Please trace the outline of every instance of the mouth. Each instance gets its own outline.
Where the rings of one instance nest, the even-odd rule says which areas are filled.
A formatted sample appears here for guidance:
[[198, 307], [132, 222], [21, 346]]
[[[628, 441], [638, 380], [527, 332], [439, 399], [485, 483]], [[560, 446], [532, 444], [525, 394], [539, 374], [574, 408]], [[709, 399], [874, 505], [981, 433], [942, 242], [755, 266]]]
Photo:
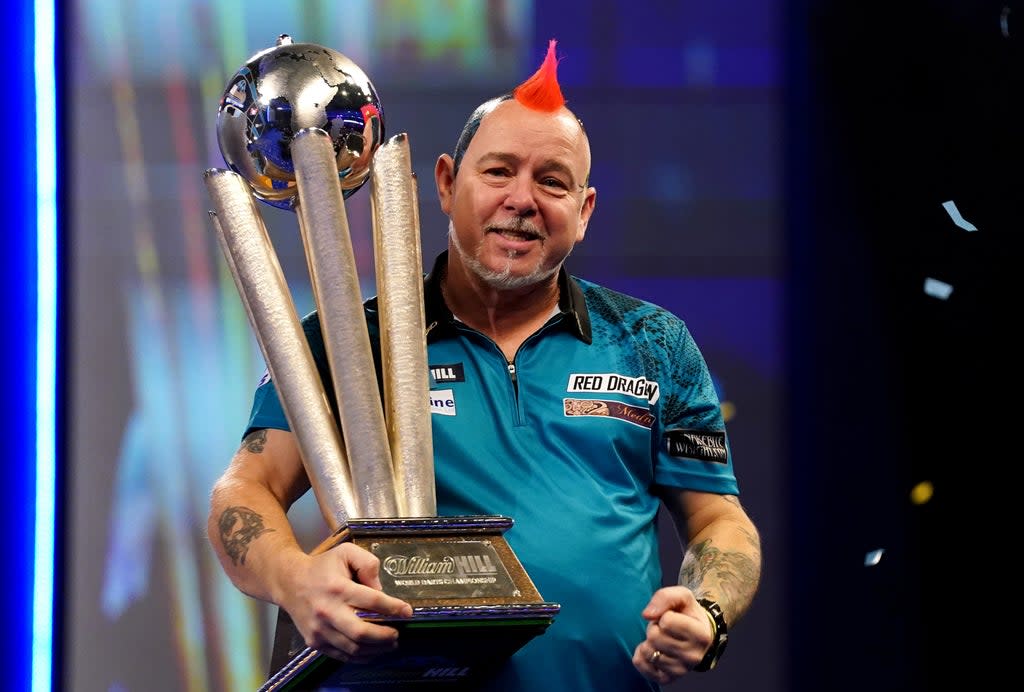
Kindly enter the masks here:
[[497, 234], [506, 239], [513, 242], [527, 242], [539, 240], [543, 240], [543, 236], [538, 230], [529, 228], [513, 228], [489, 227], [486, 232]]

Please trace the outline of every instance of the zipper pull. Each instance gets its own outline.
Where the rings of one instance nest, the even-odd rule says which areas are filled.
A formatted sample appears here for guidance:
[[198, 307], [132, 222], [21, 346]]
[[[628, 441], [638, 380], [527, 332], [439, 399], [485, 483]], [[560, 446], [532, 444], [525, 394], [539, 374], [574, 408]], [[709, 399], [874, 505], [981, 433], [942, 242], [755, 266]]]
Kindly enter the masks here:
[[516, 382], [516, 367], [514, 363], [509, 362], [507, 365], [507, 369], [511, 378], [513, 382]]

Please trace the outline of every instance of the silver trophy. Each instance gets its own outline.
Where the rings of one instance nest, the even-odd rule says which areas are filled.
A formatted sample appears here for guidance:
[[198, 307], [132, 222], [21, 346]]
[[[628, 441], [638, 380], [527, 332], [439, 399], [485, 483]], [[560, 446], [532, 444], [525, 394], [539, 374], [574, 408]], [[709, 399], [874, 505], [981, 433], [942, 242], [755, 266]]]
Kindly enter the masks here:
[[[315, 44], [298, 44], [281, 35], [275, 47], [256, 54], [230, 79], [217, 113], [217, 138], [229, 170], [207, 170], [206, 183], [215, 204], [214, 221], [291, 428], [296, 434], [309, 477], [329, 529], [336, 530], [355, 517], [387, 517], [435, 514], [430, 419], [423, 406], [392, 406], [391, 436], [405, 441], [402, 456], [394, 464], [363, 313], [358, 275], [351, 243], [344, 200], [369, 181], [376, 154], [377, 168], [407, 167], [385, 185], [374, 185], [375, 208], [397, 210], [401, 218], [386, 220], [375, 235], [378, 285], [389, 296], [394, 286], [422, 286], [422, 267], [414, 187], [405, 135], [384, 143], [384, 118], [375, 89], [361, 69], [341, 53]], [[254, 200], [296, 211], [345, 438], [359, 443], [344, 445], [321, 386], [278, 261]], [[428, 385], [421, 299], [404, 290], [400, 320], [383, 356], [410, 366], [387, 377], [387, 389], [398, 402], [427, 400]]]
[[[417, 191], [405, 133], [384, 140], [384, 116], [375, 88], [362, 70], [342, 53], [281, 35], [274, 47], [255, 54], [227, 83], [217, 111], [217, 138], [228, 169], [208, 169], [203, 176], [215, 208], [209, 214], [280, 398], [320, 508], [332, 535], [314, 553], [350, 540], [379, 556], [384, 590], [413, 604], [412, 619], [390, 620], [369, 612], [360, 615], [401, 629], [398, 651], [366, 664], [342, 664], [307, 647], [286, 612], [280, 609], [266, 690], [362, 689], [387, 684], [392, 689], [460, 688], [472, 684], [549, 626], [559, 604], [544, 602], [502, 535], [513, 521], [501, 516], [436, 517]], [[296, 212], [337, 404], [332, 410], [257, 202]], [[365, 318], [344, 201], [370, 180], [382, 371], [378, 380]], [[410, 578], [423, 569], [431, 569], [432, 579]]]

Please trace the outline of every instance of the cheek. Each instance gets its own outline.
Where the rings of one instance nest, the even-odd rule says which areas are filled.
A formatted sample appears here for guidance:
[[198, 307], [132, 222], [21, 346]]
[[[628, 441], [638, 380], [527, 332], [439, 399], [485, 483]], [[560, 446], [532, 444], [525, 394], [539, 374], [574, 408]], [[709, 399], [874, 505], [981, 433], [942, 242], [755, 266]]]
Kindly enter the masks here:
[[486, 197], [479, 194], [470, 194], [464, 191], [461, 195], [453, 196], [451, 207], [451, 214], [460, 216], [461, 218], [473, 219], [481, 217], [486, 211]]
[[561, 235], [568, 240], [578, 241], [582, 238], [585, 228], [580, 212], [575, 203], [571, 204], [561, 205], [551, 208], [550, 213], [545, 215], [545, 220], [549, 225], [551, 229], [562, 229]]

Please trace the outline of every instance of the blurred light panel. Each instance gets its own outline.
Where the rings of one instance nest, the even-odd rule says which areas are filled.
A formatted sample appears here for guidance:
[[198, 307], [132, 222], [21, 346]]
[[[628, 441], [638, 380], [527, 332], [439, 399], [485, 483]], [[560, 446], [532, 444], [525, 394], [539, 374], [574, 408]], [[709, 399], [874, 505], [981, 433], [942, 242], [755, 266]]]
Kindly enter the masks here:
[[32, 633], [32, 691], [48, 692], [52, 685], [52, 674], [56, 466], [55, 430], [56, 426], [57, 208], [55, 25], [55, 6], [52, 1], [36, 0], [34, 8], [34, 36], [36, 204], [36, 378], [35, 437], [36, 458], [35, 481], [35, 514]]

